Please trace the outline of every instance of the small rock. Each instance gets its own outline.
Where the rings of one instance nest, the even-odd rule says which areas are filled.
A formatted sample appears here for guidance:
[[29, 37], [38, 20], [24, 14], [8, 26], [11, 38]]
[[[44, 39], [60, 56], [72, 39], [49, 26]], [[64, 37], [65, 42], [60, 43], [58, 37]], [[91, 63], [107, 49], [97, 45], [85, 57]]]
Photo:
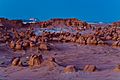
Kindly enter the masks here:
[[96, 70], [96, 66], [92, 65], [87, 65], [85, 66], [83, 71], [88, 72], [95, 72]]
[[75, 66], [74, 65], [70, 65], [64, 68], [64, 73], [69, 73], [76, 72]]
[[21, 62], [20, 58], [14, 58], [12, 61], [12, 66], [22, 66], [22, 62]]

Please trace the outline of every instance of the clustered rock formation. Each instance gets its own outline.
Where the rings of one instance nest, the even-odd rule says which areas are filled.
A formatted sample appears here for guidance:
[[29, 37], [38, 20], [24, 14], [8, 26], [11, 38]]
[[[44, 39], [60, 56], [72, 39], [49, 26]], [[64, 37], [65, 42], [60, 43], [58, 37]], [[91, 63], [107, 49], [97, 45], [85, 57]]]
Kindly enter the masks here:
[[[34, 47], [38, 47], [39, 50], [50, 50], [50, 46], [48, 42], [51, 41], [55, 41], [55, 40], [63, 42], [73, 42], [81, 44], [86, 44], [101, 45], [108, 44], [107, 41], [111, 41], [112, 42], [111, 45], [114, 46], [120, 46], [120, 38], [119, 33], [120, 35], [120, 30], [118, 26], [119, 22], [116, 22], [111, 25], [109, 25], [106, 27], [94, 27], [87, 23], [74, 18], [66, 19], [53, 19], [43, 22], [39, 22], [27, 25], [28, 25], [26, 29], [25, 30], [26, 25], [23, 24], [22, 21], [18, 20], [10, 20], [2, 18], [0, 18], [0, 23], [2, 23], [4, 27], [1, 27], [0, 34], [0, 42], [7, 42], [9, 45], [11, 49], [18, 50], [22, 50], [30, 47], [30, 48]], [[53, 33], [47, 32], [43, 32], [42, 36], [39, 36], [35, 35], [34, 30], [34, 26], [38, 26], [46, 28], [48, 28], [56, 26], [64, 26], [68, 27], [71, 26], [75, 28], [77, 33], [75, 34], [74, 34], [70, 32]], [[82, 34], [78, 32], [84, 30], [88, 30], [91, 29], [93, 33], [89, 34]], [[24, 30], [19, 30], [18, 27], [24, 28]], [[79, 27], [82, 30], [78, 30]], [[7, 26], [9, 25], [10, 27]]]
[[41, 22], [35, 23], [44, 28], [46, 27], [55, 26], [64, 25], [69, 27], [70, 26], [75, 27], [77, 29], [81, 29], [82, 30], [91, 28], [91, 25], [85, 22], [79, 20], [75, 18], [63, 19], [58, 19], [60, 18], [56, 19], [52, 19], [44, 22]]

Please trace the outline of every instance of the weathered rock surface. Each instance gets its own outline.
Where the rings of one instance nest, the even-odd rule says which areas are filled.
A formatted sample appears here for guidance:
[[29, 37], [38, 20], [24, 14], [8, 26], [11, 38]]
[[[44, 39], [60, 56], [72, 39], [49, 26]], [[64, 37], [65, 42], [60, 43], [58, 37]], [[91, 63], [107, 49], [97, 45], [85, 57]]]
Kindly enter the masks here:
[[95, 72], [96, 70], [96, 66], [94, 65], [87, 65], [85, 66], [83, 71], [88, 72]]

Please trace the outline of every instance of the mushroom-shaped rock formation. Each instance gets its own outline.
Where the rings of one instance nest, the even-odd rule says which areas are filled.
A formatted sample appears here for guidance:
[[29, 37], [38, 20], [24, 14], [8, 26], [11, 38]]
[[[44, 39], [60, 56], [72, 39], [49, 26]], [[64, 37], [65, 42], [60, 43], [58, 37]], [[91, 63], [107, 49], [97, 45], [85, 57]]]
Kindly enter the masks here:
[[12, 66], [22, 66], [22, 62], [21, 62], [20, 58], [13, 58], [12, 62]]
[[95, 72], [96, 70], [96, 66], [94, 65], [87, 65], [84, 67], [84, 71], [87, 72]]
[[42, 55], [37, 56], [39, 55], [32, 55], [30, 58], [28, 63], [30, 67], [39, 66], [41, 65], [39, 64], [41, 64], [43, 60]]
[[76, 72], [76, 69], [74, 65], [70, 65], [64, 68], [64, 73], [69, 73]]

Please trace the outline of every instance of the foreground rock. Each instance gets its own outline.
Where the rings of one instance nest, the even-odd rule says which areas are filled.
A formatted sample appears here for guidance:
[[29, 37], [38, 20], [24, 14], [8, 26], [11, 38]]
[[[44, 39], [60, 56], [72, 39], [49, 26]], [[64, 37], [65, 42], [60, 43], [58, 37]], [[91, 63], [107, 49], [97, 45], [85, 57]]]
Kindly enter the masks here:
[[39, 66], [41, 65], [39, 64], [41, 64], [43, 60], [42, 55], [37, 56], [39, 55], [32, 55], [30, 58], [28, 63], [30, 67]]
[[21, 61], [20, 58], [14, 58], [12, 61], [12, 66], [23, 66]]
[[96, 70], [96, 66], [94, 65], [87, 65], [85, 66], [83, 71], [88, 72], [95, 72]]
[[76, 72], [75, 66], [74, 65], [70, 65], [64, 68], [64, 73], [69, 73]]

